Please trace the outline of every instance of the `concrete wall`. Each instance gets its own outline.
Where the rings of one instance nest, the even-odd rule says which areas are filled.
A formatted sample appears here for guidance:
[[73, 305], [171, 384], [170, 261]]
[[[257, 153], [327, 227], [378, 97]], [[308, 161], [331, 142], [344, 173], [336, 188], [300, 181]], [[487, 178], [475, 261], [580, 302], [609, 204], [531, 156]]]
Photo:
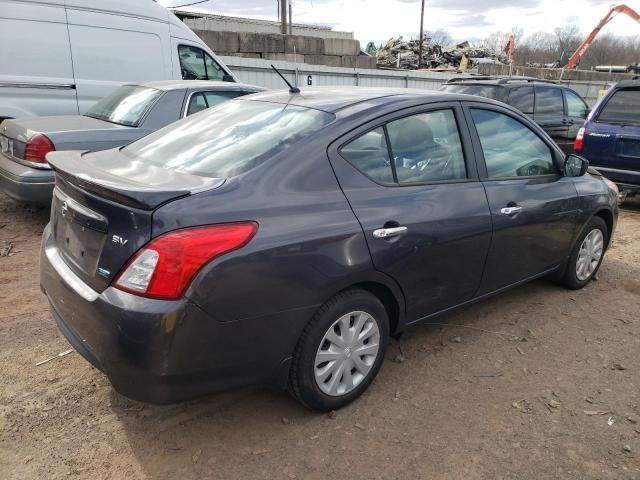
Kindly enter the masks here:
[[[286, 61], [245, 58], [234, 56], [226, 56], [221, 59], [229, 66], [242, 82], [262, 86], [266, 88], [285, 88], [283, 82], [271, 68], [270, 63], [278, 68], [292, 84], [296, 84], [296, 69], [297, 71], [297, 84], [304, 89], [310, 79], [312, 86], [359, 86], [393, 88], [413, 88], [431, 90], [439, 90], [443, 83], [454, 77], [473, 77], [473, 75], [466, 75], [442, 72], [385, 70], [377, 69], [335, 67], [305, 64], [300, 63], [296, 64]], [[611, 82], [573, 80], [566, 80], [565, 83], [582, 95], [590, 106], [594, 105], [601, 90], [606, 90], [611, 86]]]
[[336, 67], [359, 68], [375, 68], [376, 61], [375, 57], [360, 56], [360, 46], [357, 40], [347, 39], [325, 38], [301, 35], [284, 35], [276, 33], [258, 33], [204, 30], [194, 29], [193, 31], [217, 54], [223, 56], [234, 56], [303, 63]]
[[[238, 32], [267, 33], [281, 33], [280, 22], [273, 21], [208, 14], [195, 14], [192, 12], [179, 10], [172, 11], [181, 18], [183, 18], [185, 24], [193, 30], [227, 31]], [[334, 31], [330, 27], [299, 24], [294, 22], [292, 28], [292, 35], [312, 36], [324, 38], [353, 40], [353, 32]], [[274, 3], [274, 13], [275, 11], [275, 1]]]
[[443, 83], [454, 76], [459, 77], [464, 75], [443, 73], [383, 70], [357, 67], [353, 68], [323, 66], [300, 63], [296, 64], [286, 61], [245, 58], [234, 56], [223, 56], [222, 60], [229, 66], [242, 82], [262, 86], [268, 88], [287, 88], [270, 66], [272, 62], [292, 84], [296, 84], [296, 68], [297, 70], [297, 84], [304, 89], [310, 80], [313, 86], [334, 86], [339, 85], [396, 88], [415, 88], [431, 90], [438, 90]]

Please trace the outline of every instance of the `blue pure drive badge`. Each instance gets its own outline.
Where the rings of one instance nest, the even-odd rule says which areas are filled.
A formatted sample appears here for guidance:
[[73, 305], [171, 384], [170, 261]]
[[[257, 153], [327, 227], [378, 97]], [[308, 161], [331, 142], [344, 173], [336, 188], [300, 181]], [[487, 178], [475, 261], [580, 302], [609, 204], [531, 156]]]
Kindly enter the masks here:
[[110, 274], [110, 271], [100, 267], [97, 268], [97, 273], [101, 276], [107, 278], [109, 278]]

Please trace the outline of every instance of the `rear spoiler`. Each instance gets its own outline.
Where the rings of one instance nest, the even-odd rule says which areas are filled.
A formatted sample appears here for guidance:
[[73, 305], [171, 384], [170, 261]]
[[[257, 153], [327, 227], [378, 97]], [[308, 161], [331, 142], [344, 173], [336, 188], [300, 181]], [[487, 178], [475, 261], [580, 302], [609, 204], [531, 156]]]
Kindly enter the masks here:
[[84, 152], [74, 151], [52, 152], [46, 155], [46, 159], [56, 174], [56, 183], [66, 183], [87, 192], [117, 203], [144, 210], [152, 210], [170, 201], [202, 191], [218, 187], [224, 183], [224, 179], [203, 177], [175, 171], [139, 161], [124, 155], [117, 149], [100, 152]]

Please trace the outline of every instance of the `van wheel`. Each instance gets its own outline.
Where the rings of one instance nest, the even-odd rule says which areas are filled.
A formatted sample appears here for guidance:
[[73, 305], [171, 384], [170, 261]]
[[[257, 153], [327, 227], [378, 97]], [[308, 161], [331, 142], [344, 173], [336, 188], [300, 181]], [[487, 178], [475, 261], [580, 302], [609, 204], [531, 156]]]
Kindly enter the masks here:
[[601, 264], [603, 259], [608, 238], [608, 232], [604, 220], [599, 217], [593, 217], [586, 226], [581, 235], [576, 243], [569, 259], [563, 280], [564, 285], [571, 289], [581, 289], [591, 281], [597, 272]]
[[351, 289], [337, 295], [323, 305], [315, 314], [304, 331], [295, 349], [290, 376], [290, 389], [294, 396], [310, 408], [321, 411], [329, 411], [341, 408], [352, 402], [366, 390], [377, 374], [383, 361], [389, 337], [389, 321], [387, 313], [381, 301], [370, 293], [360, 289]]

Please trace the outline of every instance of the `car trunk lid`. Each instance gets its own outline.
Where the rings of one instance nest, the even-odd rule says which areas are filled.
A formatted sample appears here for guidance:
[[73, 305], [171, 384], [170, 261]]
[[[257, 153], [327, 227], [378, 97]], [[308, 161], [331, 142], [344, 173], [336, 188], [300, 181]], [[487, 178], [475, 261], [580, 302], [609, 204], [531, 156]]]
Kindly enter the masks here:
[[46, 157], [56, 173], [56, 182], [50, 216], [52, 234], [64, 261], [79, 277], [96, 291], [101, 292], [106, 288], [120, 269], [134, 253], [152, 238], [152, 214], [157, 207], [173, 200], [184, 197], [196, 192], [220, 186], [224, 180], [186, 174], [136, 161], [124, 156], [117, 150], [85, 154], [78, 152], [54, 152]]

